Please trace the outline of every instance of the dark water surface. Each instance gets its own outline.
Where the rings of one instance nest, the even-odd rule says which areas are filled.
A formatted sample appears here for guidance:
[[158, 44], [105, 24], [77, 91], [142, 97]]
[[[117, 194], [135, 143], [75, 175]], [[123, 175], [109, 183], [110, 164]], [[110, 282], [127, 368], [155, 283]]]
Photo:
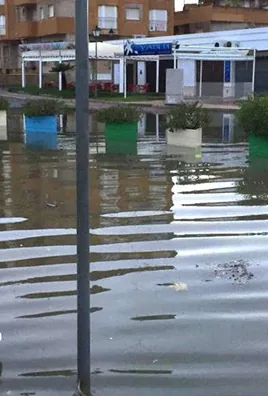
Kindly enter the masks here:
[[[94, 130], [91, 145], [91, 226], [92, 230], [91, 269], [92, 371], [93, 395], [240, 396], [267, 395], [268, 381], [268, 290], [267, 252], [268, 246], [268, 201], [267, 196], [268, 174], [264, 164], [247, 163], [248, 148], [238, 130], [225, 134], [221, 122], [222, 114], [216, 113], [214, 127], [203, 133], [202, 156], [171, 154], [167, 149], [163, 131], [157, 130], [156, 119], [150, 115], [144, 128], [140, 129], [137, 156], [106, 155], [102, 135]], [[25, 147], [19, 128], [21, 120], [14, 114], [9, 121], [8, 141], [0, 141], [0, 330], [2, 337], [0, 344], [0, 395], [57, 395], [61, 396], [72, 395], [76, 380], [76, 292], [75, 235], [75, 142], [71, 120], [66, 132], [59, 135], [59, 151], [38, 151]]]

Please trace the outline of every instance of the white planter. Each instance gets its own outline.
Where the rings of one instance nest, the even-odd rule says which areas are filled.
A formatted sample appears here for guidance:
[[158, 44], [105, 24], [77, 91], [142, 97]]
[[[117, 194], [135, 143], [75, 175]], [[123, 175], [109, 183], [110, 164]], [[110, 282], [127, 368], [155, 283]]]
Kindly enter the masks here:
[[202, 128], [201, 128], [194, 130], [190, 129], [184, 130], [177, 130], [171, 133], [168, 129], [166, 132], [166, 137], [168, 146], [169, 145], [183, 147], [189, 147], [196, 148], [201, 146], [202, 144]]
[[0, 111], [0, 141], [7, 140], [7, 112], [5, 111]]

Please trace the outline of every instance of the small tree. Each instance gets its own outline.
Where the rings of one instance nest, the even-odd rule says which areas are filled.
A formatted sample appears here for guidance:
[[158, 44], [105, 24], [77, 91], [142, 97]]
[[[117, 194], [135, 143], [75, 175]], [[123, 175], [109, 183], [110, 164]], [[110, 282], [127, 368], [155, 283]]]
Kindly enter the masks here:
[[70, 63], [57, 63], [50, 71], [50, 72], [59, 73], [61, 72], [62, 74], [62, 90], [66, 90], [67, 86], [67, 83], [66, 72], [74, 69], [74, 66], [71, 66]]

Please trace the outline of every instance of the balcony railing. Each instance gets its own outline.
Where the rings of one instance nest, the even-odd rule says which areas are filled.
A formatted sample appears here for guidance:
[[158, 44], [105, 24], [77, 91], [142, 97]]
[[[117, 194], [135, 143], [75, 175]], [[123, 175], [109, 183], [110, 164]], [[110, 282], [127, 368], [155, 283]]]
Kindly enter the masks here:
[[101, 18], [103, 17], [99, 17], [98, 20], [98, 27], [101, 29], [117, 29], [117, 18], [107, 17]]
[[166, 32], [167, 30], [167, 21], [163, 20], [150, 20], [149, 23], [149, 31], [154, 32]]

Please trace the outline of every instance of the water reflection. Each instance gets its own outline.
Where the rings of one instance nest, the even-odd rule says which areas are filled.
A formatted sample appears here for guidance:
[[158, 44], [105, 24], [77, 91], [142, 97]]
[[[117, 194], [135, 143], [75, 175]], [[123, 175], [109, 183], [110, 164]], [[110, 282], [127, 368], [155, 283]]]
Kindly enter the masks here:
[[[245, 141], [245, 137], [241, 130], [235, 125], [234, 113], [226, 113], [219, 111], [213, 111], [211, 114], [211, 125], [203, 131], [203, 142], [218, 143], [233, 143]], [[139, 139], [148, 138], [154, 138], [156, 143], [165, 140], [165, 131], [162, 125], [163, 118], [164, 116], [160, 114], [154, 114], [146, 113], [138, 124], [138, 133]], [[16, 142], [23, 142], [23, 118], [21, 112], [17, 109], [10, 109], [8, 115], [7, 135], [5, 140]], [[75, 136], [75, 113], [68, 113], [59, 117], [58, 122], [59, 137], [60, 141], [58, 146], [61, 147], [61, 137], [71, 137]], [[93, 114], [89, 116], [89, 129], [94, 132], [91, 137], [92, 143], [96, 144], [96, 151], [99, 153], [105, 153], [104, 134], [104, 125], [97, 123]]]
[[[94, 392], [104, 395], [162, 395], [177, 396], [178, 392], [190, 396], [216, 396], [228, 396], [232, 394], [247, 396], [267, 394], [267, 369], [268, 351], [266, 347], [267, 329], [267, 247], [268, 201], [266, 193], [267, 179], [266, 165], [258, 161], [248, 163], [246, 141], [228, 116], [215, 111], [211, 128], [204, 130], [201, 156], [191, 152], [167, 153], [165, 133], [161, 128], [161, 116], [149, 115], [140, 123], [136, 155], [106, 155], [102, 124], [97, 126], [93, 116], [89, 120], [91, 131], [90, 193], [91, 249], [92, 378]], [[8, 140], [0, 143], [0, 267], [1, 357], [5, 370], [1, 379], [0, 394], [11, 391], [16, 396], [27, 392], [65, 396], [74, 392], [76, 376], [76, 223], [75, 148], [74, 115], [68, 115], [58, 136], [57, 151], [33, 150], [24, 146], [18, 115], [8, 132]]]

